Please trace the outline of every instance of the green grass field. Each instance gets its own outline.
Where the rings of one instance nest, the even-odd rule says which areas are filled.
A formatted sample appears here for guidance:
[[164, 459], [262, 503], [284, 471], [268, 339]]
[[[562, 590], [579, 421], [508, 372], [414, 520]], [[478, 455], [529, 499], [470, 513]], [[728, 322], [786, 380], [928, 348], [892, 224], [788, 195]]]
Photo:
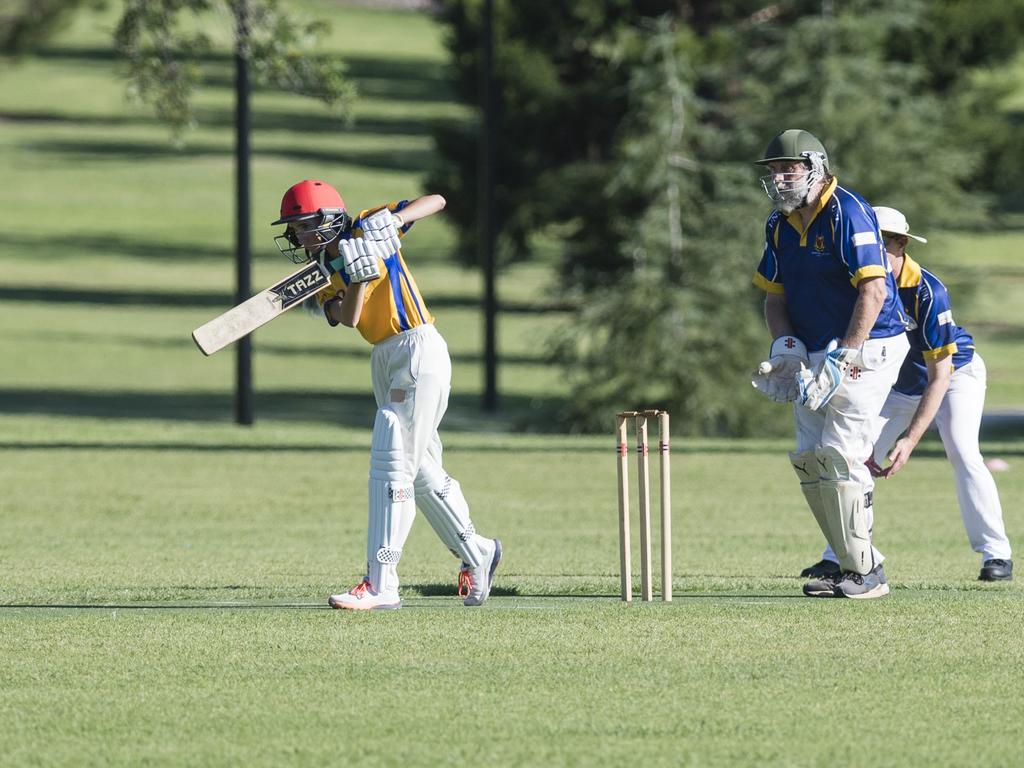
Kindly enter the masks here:
[[[457, 563], [418, 520], [402, 561], [404, 610], [384, 615], [351, 615], [326, 608], [326, 595], [356, 583], [365, 557], [366, 477], [372, 413], [366, 344], [293, 312], [256, 334], [257, 425], [232, 426], [232, 353], [202, 359], [187, 334], [230, 304], [233, 231], [229, 72], [223, 59], [209, 62], [211, 87], [201, 97], [204, 123], [177, 152], [147, 111], [125, 104], [108, 42], [117, 9], [84, 14], [41, 53], [0, 70], [0, 206], [12, 214], [0, 243], [0, 742], [0, 765], [561, 765], [814, 766], [859, 759], [883, 766], [1014, 765], [1024, 756], [1024, 645], [1021, 583], [982, 585], [958, 515], [949, 466], [932, 436], [901, 475], [877, 488], [876, 540], [886, 555], [892, 596], [870, 602], [806, 600], [795, 573], [818, 557], [821, 542], [787, 463], [787, 440], [676, 440], [673, 446], [675, 601], [628, 605], [619, 602], [613, 437], [545, 434], [545, 416], [567, 398], [560, 374], [544, 364], [544, 340], [563, 318], [556, 314], [506, 313], [501, 321], [503, 411], [481, 414], [479, 277], [446, 261], [454, 238], [443, 220], [424, 222], [409, 239], [409, 259], [453, 352], [456, 388], [444, 430], [447, 468], [463, 485], [481, 532], [502, 537], [507, 551], [492, 598], [483, 609], [465, 609], [454, 595]], [[287, 271], [269, 238], [281, 190], [300, 177], [335, 179], [352, 207], [419, 193], [430, 153], [429, 120], [461, 114], [445, 85], [441, 31], [424, 15], [345, 6], [331, 41], [349, 57], [363, 94], [352, 131], [336, 130], [317, 105], [300, 98], [258, 94], [255, 105], [255, 288]], [[928, 233], [930, 260], [964, 302], [957, 319], [975, 332], [991, 373], [990, 408], [1024, 405], [1020, 318], [1006, 310], [1024, 299], [1020, 233]], [[1011, 471], [996, 474], [1012, 541], [1024, 534], [1024, 440], [1007, 431], [989, 434], [985, 455], [1005, 458]], [[503, 301], [528, 301], [550, 283], [549, 267], [538, 263], [502, 277]]]

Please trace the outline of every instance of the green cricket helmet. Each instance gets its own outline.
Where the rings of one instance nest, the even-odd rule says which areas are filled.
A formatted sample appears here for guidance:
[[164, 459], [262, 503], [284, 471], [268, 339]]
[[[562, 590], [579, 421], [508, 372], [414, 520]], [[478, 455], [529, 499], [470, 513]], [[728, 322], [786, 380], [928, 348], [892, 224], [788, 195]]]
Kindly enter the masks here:
[[762, 159], [755, 161], [757, 164], [764, 165], [774, 161], [786, 160], [799, 161], [809, 161], [808, 153], [816, 153], [821, 155], [822, 164], [825, 171], [829, 171], [829, 163], [827, 153], [823, 145], [812, 133], [799, 129], [789, 129], [779, 134], [773, 138], [765, 150]]
[[816, 184], [825, 179], [829, 172], [829, 161], [824, 146], [812, 133], [799, 129], [789, 129], [775, 136], [765, 150], [762, 159], [755, 161], [759, 166], [778, 161], [791, 161], [804, 163], [808, 170], [804, 173], [769, 174], [761, 177], [762, 186], [779, 210], [787, 214], [808, 204], [810, 193]]

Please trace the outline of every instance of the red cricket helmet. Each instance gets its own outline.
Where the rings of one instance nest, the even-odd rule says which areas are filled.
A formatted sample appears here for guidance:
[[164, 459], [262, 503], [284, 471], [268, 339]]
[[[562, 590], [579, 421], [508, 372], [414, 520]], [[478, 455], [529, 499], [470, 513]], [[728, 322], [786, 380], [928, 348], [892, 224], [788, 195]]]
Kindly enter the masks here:
[[[288, 189], [282, 199], [279, 219], [275, 220], [271, 225], [288, 224], [285, 233], [275, 236], [274, 240], [280, 251], [294, 263], [303, 263], [313, 254], [320, 253], [326, 245], [340, 237], [350, 226], [351, 220], [346, 211], [344, 202], [337, 190], [325, 182], [316, 180], [303, 180]], [[317, 219], [312, 231], [318, 236], [318, 242], [315, 246], [302, 245], [291, 224], [310, 219]]]
[[295, 184], [286, 191], [282, 199], [280, 211], [280, 218], [274, 221], [271, 225], [277, 225], [322, 212], [336, 213], [345, 211], [345, 204], [338, 191], [324, 181], [314, 180], [304, 180]]

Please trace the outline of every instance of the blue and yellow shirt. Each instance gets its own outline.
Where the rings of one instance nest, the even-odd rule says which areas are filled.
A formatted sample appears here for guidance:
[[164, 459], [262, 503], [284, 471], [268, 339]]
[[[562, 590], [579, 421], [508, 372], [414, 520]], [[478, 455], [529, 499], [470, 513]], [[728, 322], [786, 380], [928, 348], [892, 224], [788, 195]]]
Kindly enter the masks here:
[[970, 334], [954, 323], [947, 289], [937, 277], [923, 268], [907, 254], [897, 282], [901, 301], [910, 319], [909, 337], [911, 348], [903, 364], [893, 389], [903, 394], [920, 396], [928, 383], [926, 360], [941, 360], [952, 355], [954, 371], [970, 363], [974, 355], [974, 341]]
[[883, 277], [887, 281], [888, 294], [868, 337], [888, 338], [905, 332], [906, 326], [897, 294], [896, 285], [881, 239], [875, 214], [869, 204], [857, 194], [841, 187], [834, 178], [819, 198], [815, 214], [805, 231], [798, 212], [785, 216], [777, 210], [768, 218], [763, 256], [753, 278], [753, 283], [767, 292], [783, 294], [794, 333], [811, 352], [823, 350], [831, 340], [845, 335], [859, 294], [857, 285], [866, 278]]
[[[370, 344], [377, 344], [399, 333], [419, 326], [433, 323], [434, 319], [428, 310], [417, 286], [400, 251], [381, 261], [381, 277], [367, 283], [365, 298], [357, 329]], [[361, 211], [348, 233], [341, 236], [345, 239], [362, 236], [361, 220], [386, 207], [394, 213], [400, 212], [408, 203], [405, 199]], [[349, 277], [343, 270], [331, 275], [331, 289], [325, 290], [317, 297], [320, 304], [337, 295], [343, 295], [350, 281]], [[410, 223], [399, 228], [399, 237], [403, 238], [414, 224]]]

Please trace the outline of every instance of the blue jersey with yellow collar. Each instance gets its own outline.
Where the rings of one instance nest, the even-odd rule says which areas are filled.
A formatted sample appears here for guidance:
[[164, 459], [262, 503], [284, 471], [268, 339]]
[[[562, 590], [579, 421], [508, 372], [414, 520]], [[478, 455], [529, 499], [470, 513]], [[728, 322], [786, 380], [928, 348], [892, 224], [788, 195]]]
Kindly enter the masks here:
[[[369, 343], [376, 344], [399, 333], [434, 321], [400, 250], [380, 262], [381, 276], [367, 283], [363, 306], [356, 328]], [[362, 236], [362, 220], [385, 207], [397, 214], [409, 203], [406, 199], [361, 211], [348, 232], [341, 236], [346, 239]], [[331, 275], [331, 288], [320, 293], [317, 298], [321, 305], [334, 296], [343, 295], [350, 281], [349, 276], [342, 270]], [[399, 237], [403, 239], [414, 224], [410, 223], [398, 228]]]
[[939, 279], [907, 255], [897, 280], [900, 298], [909, 317], [910, 327], [908, 334], [911, 346], [893, 389], [905, 395], [922, 395], [928, 381], [926, 360], [940, 360], [952, 355], [954, 371], [970, 363], [974, 355], [974, 341], [970, 334], [954, 323], [947, 289]]
[[905, 324], [894, 280], [881, 239], [875, 214], [869, 204], [857, 194], [842, 187], [833, 179], [820, 197], [815, 214], [805, 231], [798, 212], [786, 216], [776, 210], [767, 220], [764, 252], [752, 282], [767, 292], [783, 294], [794, 333], [812, 352], [824, 349], [831, 340], [845, 336], [859, 293], [857, 285], [866, 278], [881, 277], [887, 281], [887, 297], [869, 334], [869, 338], [888, 338], [905, 332]]

